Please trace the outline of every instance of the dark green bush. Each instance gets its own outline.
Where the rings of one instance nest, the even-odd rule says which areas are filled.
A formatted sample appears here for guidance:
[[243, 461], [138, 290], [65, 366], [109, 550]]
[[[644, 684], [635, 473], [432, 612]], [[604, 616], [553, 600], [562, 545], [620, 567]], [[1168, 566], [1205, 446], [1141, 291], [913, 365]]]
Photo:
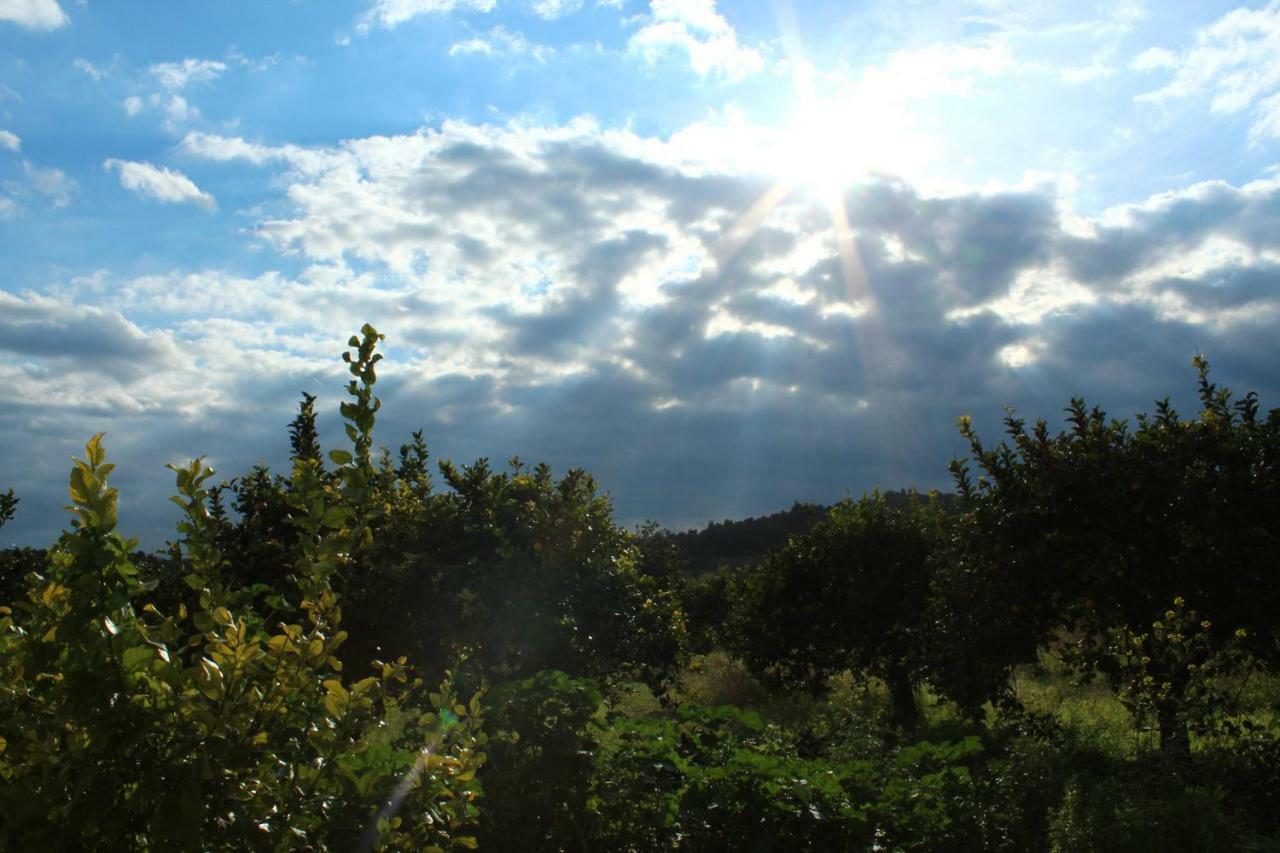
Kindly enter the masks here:
[[487, 794], [479, 839], [483, 848], [504, 851], [545, 851], [578, 850], [585, 846], [592, 828], [587, 804], [595, 761], [598, 734], [595, 719], [603, 698], [594, 680], [574, 679], [559, 671], [544, 671], [526, 679], [503, 683], [486, 696], [487, 762], [481, 776]]

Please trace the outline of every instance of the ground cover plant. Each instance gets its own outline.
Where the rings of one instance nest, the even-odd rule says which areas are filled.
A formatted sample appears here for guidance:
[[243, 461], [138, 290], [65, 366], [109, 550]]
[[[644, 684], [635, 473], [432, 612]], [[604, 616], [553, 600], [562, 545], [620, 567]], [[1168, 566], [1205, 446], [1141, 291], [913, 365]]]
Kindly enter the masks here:
[[[1007, 416], [1005, 440], [992, 449], [962, 420], [971, 458], [953, 463], [956, 495], [879, 494], [716, 527], [709, 539], [617, 525], [609, 497], [580, 469], [557, 476], [546, 465], [436, 462], [418, 433], [394, 452], [374, 446], [379, 333], [366, 325], [342, 355], [352, 374], [341, 409], [348, 445], [324, 452], [316, 426], [315, 398], [305, 394], [288, 432], [293, 461], [287, 475], [260, 467], [222, 482], [200, 459], [173, 468], [180, 518], [171, 548], [148, 556], [120, 533], [104, 438], [93, 436], [69, 476], [71, 526], [51, 548], [0, 553], [0, 846], [9, 849], [485, 849], [519, 851], [914, 850], [1280, 850], [1280, 574], [1279, 415], [1210, 383], [1207, 362], [1196, 360], [1202, 412], [1186, 421], [1164, 402], [1133, 426], [1072, 400], [1063, 432]], [[0, 492], [0, 525], [21, 511], [20, 496]]]

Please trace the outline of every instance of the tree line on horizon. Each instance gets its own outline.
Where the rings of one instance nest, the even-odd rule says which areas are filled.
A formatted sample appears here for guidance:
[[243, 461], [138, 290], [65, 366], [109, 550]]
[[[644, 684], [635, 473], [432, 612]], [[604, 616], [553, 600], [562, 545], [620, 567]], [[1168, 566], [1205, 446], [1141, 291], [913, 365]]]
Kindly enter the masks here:
[[[287, 476], [260, 466], [224, 482], [199, 459], [172, 468], [182, 517], [168, 549], [145, 555], [116, 529], [117, 498], [100, 435], [90, 441], [68, 480], [72, 525], [51, 548], [0, 551], [0, 846], [21, 849], [721, 850], [729, 841], [742, 850], [1127, 850], [1280, 849], [1280, 413], [1212, 384], [1206, 360], [1196, 357], [1200, 412], [1186, 420], [1165, 401], [1131, 424], [1072, 399], [1062, 432], [1006, 415], [1004, 438], [991, 447], [961, 418], [970, 458], [951, 462], [954, 494], [878, 493], [675, 534], [651, 524], [627, 532], [589, 474], [511, 460], [505, 467], [432, 461], [421, 432], [394, 451], [374, 444], [379, 333], [367, 324], [342, 353], [352, 375], [341, 410], [349, 448], [322, 449], [309, 393], [289, 427], [292, 464]], [[15, 515], [19, 495], [0, 493], [0, 525]]]

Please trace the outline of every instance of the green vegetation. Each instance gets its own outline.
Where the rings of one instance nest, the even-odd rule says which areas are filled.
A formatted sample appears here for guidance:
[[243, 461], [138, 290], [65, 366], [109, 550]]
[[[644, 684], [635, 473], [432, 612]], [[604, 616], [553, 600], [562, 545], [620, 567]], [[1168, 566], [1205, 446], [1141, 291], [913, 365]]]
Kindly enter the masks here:
[[[0, 553], [0, 845], [3, 849], [678, 851], [763, 850], [1280, 850], [1280, 582], [1275, 559], [1280, 539], [1280, 411], [1263, 417], [1253, 394], [1234, 402], [1197, 359], [1202, 413], [1185, 422], [1165, 402], [1133, 428], [1073, 400], [1064, 433], [1007, 416], [1007, 440], [989, 450], [963, 419], [972, 459], [954, 464], [955, 499], [893, 492], [716, 528], [706, 536], [618, 528], [608, 499], [580, 469], [556, 478], [547, 466], [437, 463], [439, 490], [420, 433], [393, 453], [375, 448], [377, 332], [366, 325], [343, 355], [352, 375], [341, 410], [350, 449], [322, 450], [309, 394], [288, 430], [294, 461], [287, 477], [260, 468], [219, 484], [200, 459], [176, 468], [178, 537], [165, 554], [145, 555], [116, 531], [117, 497], [101, 435], [92, 438], [70, 474], [71, 527], [51, 549]], [[0, 493], [0, 526], [20, 510], [17, 495]]]

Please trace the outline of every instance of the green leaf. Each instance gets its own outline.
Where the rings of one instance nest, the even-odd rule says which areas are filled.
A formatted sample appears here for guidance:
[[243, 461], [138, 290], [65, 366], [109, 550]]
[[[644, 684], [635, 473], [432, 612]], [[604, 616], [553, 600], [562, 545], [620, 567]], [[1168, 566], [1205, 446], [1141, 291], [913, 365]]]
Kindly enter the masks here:
[[329, 459], [336, 464], [341, 465], [345, 465], [350, 464], [353, 460], [353, 455], [347, 451], [339, 449], [330, 450]]
[[345, 524], [352, 514], [349, 508], [341, 506], [332, 506], [325, 511], [321, 519], [321, 525], [334, 529], [341, 529]]
[[[115, 495], [111, 494], [106, 506], [103, 507], [100, 514], [100, 526], [104, 529], [108, 531], [112, 530], [116, 527], [118, 519], [117, 512], [117, 504], [115, 500]], [[114, 488], [110, 492], [115, 493]]]
[[86, 459], [91, 465], [96, 466], [101, 465], [105, 458], [105, 451], [100, 444], [105, 433], [98, 433], [93, 436], [86, 445]]
[[129, 647], [122, 653], [121, 660], [122, 665], [126, 672], [133, 672], [146, 667], [156, 657], [155, 650], [149, 645]]

